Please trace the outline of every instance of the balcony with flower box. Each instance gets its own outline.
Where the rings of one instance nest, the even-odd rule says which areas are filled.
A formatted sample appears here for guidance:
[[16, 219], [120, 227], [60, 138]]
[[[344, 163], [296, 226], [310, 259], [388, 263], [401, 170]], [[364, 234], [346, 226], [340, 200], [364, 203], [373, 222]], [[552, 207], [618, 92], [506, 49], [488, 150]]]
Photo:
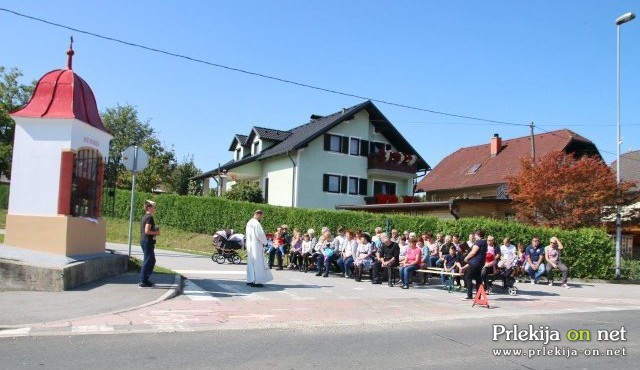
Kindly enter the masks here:
[[399, 172], [404, 176], [411, 177], [415, 176], [417, 169], [417, 163], [416, 165], [417, 155], [399, 152], [385, 151], [383, 150], [368, 156], [368, 165], [367, 169], [369, 174], [387, 174], [392, 173], [397, 176]]

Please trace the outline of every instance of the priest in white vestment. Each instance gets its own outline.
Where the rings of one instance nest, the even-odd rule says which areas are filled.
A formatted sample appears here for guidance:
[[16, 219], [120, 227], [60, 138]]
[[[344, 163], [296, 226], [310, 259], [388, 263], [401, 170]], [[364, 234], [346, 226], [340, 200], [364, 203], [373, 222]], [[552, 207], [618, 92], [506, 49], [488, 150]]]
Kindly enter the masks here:
[[273, 277], [264, 260], [264, 245], [269, 243], [260, 223], [264, 213], [260, 210], [257, 210], [247, 224], [245, 234], [246, 238], [247, 260], [247, 285], [254, 287], [262, 287], [264, 283], [271, 281]]

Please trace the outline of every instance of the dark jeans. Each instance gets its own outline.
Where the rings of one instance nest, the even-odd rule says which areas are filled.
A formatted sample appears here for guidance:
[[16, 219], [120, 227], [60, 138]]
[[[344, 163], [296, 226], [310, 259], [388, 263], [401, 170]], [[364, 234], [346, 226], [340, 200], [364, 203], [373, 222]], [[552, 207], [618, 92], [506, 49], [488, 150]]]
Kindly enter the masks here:
[[488, 291], [491, 282], [488, 280], [490, 279], [489, 275], [493, 274], [493, 270], [494, 270], [493, 266], [491, 267], [486, 267], [488, 268], [483, 267], [481, 271], [481, 279], [482, 279], [485, 290]]
[[306, 252], [298, 257], [298, 264], [299, 266], [303, 266], [306, 269], [308, 269], [309, 263], [309, 259], [311, 258], [311, 254], [310, 252]]
[[278, 267], [282, 267], [283, 263], [283, 255], [284, 251], [282, 250], [285, 248], [280, 247], [278, 248], [270, 247], [269, 251], [269, 267], [272, 267], [274, 263], [274, 257], [276, 257], [277, 255]]
[[479, 289], [481, 282], [481, 275], [482, 265], [476, 265], [468, 264], [464, 277], [465, 285], [467, 289], [467, 297], [472, 300], [473, 296], [472, 293], [473, 287], [472, 280], [475, 280], [476, 286]]
[[301, 255], [300, 251], [295, 251], [295, 250], [291, 252], [289, 258], [291, 264], [296, 264], [299, 266], [301, 266], [297, 263], [299, 259], [299, 258]]
[[333, 261], [335, 261], [336, 257], [337, 256], [333, 255], [330, 257], [326, 257], [322, 254], [317, 255], [317, 266], [318, 270], [316, 271], [321, 272], [322, 270], [322, 266], [324, 266], [324, 272], [328, 274], [330, 271], [330, 266]]
[[140, 277], [140, 282], [148, 282], [156, 263], [155, 252], [154, 253], [155, 245], [155, 241], [142, 241], [141, 245], [143, 252], [143, 260]]
[[[379, 259], [374, 262], [372, 272], [372, 279], [374, 282], [378, 282], [382, 280], [382, 270], [382, 260]], [[393, 262], [385, 267], [388, 273], [388, 283], [392, 285], [393, 277], [393, 270], [397, 263]]]
[[345, 260], [342, 255], [338, 258], [338, 259], [337, 263], [341, 270], [345, 275], [351, 275], [351, 266], [353, 265], [354, 261], [352, 256], [348, 256]]
[[438, 255], [433, 256], [432, 254], [430, 257], [429, 255], [428, 266], [429, 267], [436, 267], [436, 262], [438, 261], [439, 257]]
[[412, 273], [416, 270], [417, 270], [419, 266], [414, 264], [411, 265], [400, 267], [400, 275], [401, 281], [403, 285], [410, 285], [411, 281]]

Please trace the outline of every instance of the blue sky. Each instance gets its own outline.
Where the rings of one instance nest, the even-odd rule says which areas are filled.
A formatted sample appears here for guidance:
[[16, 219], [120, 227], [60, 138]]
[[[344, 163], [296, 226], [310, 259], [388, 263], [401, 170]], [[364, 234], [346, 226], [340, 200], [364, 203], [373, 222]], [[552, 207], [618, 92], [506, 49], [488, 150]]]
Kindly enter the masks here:
[[[200, 1], [180, 2], [158, 1], [0, 1], [0, 7], [83, 30], [224, 65], [326, 88], [431, 110], [521, 124], [533, 121], [542, 130], [568, 128], [594, 141], [608, 163], [616, 158], [616, 17], [629, 11], [640, 13], [638, 1], [313, 1]], [[25, 83], [66, 65], [66, 52], [71, 34], [75, 40], [74, 70], [91, 85], [101, 111], [119, 103], [136, 105], [141, 119], [150, 121], [162, 142], [174, 148], [179, 160], [193, 154], [197, 166], [205, 172], [232, 158], [227, 150], [234, 133], [248, 134], [253, 125], [285, 130], [307, 122], [311, 114], [328, 114], [356, 104], [363, 100], [294, 86], [147, 51], [40, 23], [0, 11], [0, 33], [4, 34], [0, 65], [22, 69]], [[505, 139], [528, 135], [529, 127], [493, 124], [417, 111], [375, 103], [432, 167], [458, 147], [484, 144], [497, 132]], [[622, 26], [622, 151], [640, 149], [640, 18]]]

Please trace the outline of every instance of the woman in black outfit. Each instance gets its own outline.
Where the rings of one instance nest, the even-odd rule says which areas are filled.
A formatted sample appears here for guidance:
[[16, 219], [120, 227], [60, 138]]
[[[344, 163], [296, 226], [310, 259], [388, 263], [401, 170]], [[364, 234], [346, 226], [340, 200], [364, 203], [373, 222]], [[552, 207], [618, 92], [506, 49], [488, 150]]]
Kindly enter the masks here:
[[473, 289], [472, 280], [475, 280], [476, 288], [478, 288], [482, 282], [481, 277], [481, 271], [485, 261], [487, 249], [487, 242], [484, 238], [485, 234], [483, 230], [478, 229], [474, 233], [474, 243], [471, 248], [471, 250], [464, 259], [464, 260], [468, 265], [466, 269], [467, 270], [464, 276], [465, 285], [467, 289], [467, 296], [462, 299], [469, 300], [473, 299], [472, 292]]

